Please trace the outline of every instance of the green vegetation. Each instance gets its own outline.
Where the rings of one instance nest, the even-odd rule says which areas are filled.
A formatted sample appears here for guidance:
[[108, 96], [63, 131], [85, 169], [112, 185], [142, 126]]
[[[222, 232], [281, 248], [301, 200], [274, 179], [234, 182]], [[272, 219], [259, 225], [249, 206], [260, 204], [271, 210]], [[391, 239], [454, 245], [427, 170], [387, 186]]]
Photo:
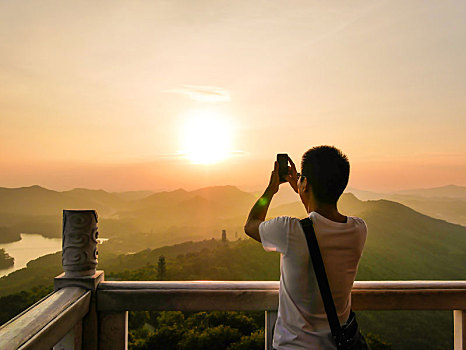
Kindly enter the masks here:
[[[151, 250], [146, 249], [136, 254], [117, 255], [112, 251], [112, 247], [106, 243], [99, 245], [99, 269], [104, 270], [108, 278], [109, 273], [114, 273], [124, 271], [125, 269], [132, 270], [144, 266], [148, 263], [156, 262], [160, 256], [171, 257], [190, 252], [195, 252], [200, 251], [205, 248], [213, 248], [220, 244], [218, 241], [212, 239], [198, 242], [186, 242], [179, 244], [159, 248]], [[0, 296], [4, 296], [24, 290], [27, 290], [33, 286], [48, 285], [53, 285], [53, 278], [63, 272], [61, 264], [61, 251], [57, 253], [46, 255], [31, 261], [27, 264], [27, 268], [20, 269], [6, 276], [0, 278]]]
[[[225, 350], [264, 350], [265, 335], [264, 330], [264, 312], [209, 312], [187, 313], [169, 311], [167, 312], [131, 312], [129, 318], [129, 349], [140, 350], [160, 349], [171, 350], [191, 349], [196, 350], [212, 349]], [[372, 350], [392, 350], [392, 344], [383, 340], [378, 334], [368, 333], [365, 337]]]
[[[165, 257], [165, 280], [172, 280], [278, 280], [280, 276], [279, 267], [279, 255], [267, 253], [263, 250], [261, 245], [254, 241], [247, 239], [224, 244], [219, 241], [215, 241], [216, 244], [210, 248], [205, 248], [200, 251], [189, 252], [185, 254], [174, 255]], [[109, 280], [159, 280], [159, 271], [158, 262], [160, 262], [159, 257], [134, 270], [126, 270], [107, 274]]]
[[61, 252], [44, 256], [28, 263], [26, 268], [21, 269], [0, 278], [0, 297], [5, 296], [23, 291], [28, 291], [30, 288], [38, 286], [52, 286], [53, 282], [53, 278], [62, 272], [61, 261]]
[[264, 316], [261, 312], [252, 313], [232, 312], [211, 312], [185, 313], [173, 312], [134, 312], [130, 314], [129, 348], [136, 350], [156, 349], [177, 350], [185, 349], [196, 350], [212, 349], [245, 350], [264, 350], [264, 332], [263, 328]]
[[0, 297], [0, 325], [6, 322], [17, 315], [24, 310], [36, 302], [41, 299], [52, 291], [52, 287], [36, 286], [26, 291], [22, 291], [18, 293]]
[[6, 253], [4, 249], [0, 248], [0, 269], [5, 269], [14, 265], [14, 258], [13, 258], [7, 253]]

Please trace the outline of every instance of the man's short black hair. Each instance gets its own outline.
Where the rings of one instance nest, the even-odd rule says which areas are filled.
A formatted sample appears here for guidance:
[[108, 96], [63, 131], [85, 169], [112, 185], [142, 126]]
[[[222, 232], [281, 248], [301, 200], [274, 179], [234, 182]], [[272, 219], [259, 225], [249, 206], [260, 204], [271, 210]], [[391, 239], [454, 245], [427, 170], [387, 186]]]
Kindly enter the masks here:
[[340, 150], [332, 146], [318, 146], [310, 149], [303, 155], [301, 164], [302, 170], [302, 174], [307, 180], [311, 187], [316, 200], [321, 203], [332, 204], [336, 203], [346, 187], [348, 182], [350, 166], [347, 156], [343, 154]]

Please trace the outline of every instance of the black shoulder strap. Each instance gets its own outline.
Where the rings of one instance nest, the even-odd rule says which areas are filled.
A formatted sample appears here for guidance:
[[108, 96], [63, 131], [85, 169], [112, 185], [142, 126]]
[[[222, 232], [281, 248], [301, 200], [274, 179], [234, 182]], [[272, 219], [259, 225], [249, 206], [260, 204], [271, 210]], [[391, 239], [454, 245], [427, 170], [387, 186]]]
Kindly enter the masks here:
[[315, 233], [312, 222], [309, 217], [304, 219], [300, 220], [302, 226], [305, 234], [313, 265], [322, 298], [332, 334], [335, 338], [342, 334], [342, 331], [330, 289], [321, 254]]

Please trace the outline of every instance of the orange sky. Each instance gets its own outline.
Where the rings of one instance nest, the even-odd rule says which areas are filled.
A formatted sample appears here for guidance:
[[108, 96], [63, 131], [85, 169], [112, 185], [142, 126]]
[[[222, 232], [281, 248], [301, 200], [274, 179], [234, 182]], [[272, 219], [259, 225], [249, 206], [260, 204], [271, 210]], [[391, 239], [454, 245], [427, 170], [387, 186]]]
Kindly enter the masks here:
[[[462, 1], [422, 2], [390, 1], [292, 1], [257, 2], [245, 1], [82, 1], [73, 3], [60, 1], [36, 2], [17, 0], [0, 2], [0, 186], [13, 187], [37, 184], [56, 189], [83, 187], [113, 190], [196, 188], [209, 185], [230, 184], [249, 190], [260, 189], [266, 185], [276, 152], [288, 152], [298, 164], [303, 151], [314, 145], [331, 143], [347, 153], [352, 165], [350, 185], [361, 189], [386, 190], [439, 186], [451, 183], [466, 185], [466, 23], [466, 3]], [[181, 155], [181, 131], [189, 121], [193, 110], [207, 111], [226, 121], [231, 132], [230, 157], [219, 163], [207, 165], [192, 164]]]

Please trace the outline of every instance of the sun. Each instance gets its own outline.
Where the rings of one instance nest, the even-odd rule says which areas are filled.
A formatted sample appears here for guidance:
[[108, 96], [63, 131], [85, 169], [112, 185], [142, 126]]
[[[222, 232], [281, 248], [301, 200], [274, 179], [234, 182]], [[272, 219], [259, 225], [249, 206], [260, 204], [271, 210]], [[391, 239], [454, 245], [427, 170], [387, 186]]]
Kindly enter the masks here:
[[231, 152], [232, 140], [232, 129], [231, 125], [226, 117], [218, 112], [207, 110], [194, 110], [187, 114], [183, 122], [181, 137], [182, 148], [181, 153], [187, 157], [193, 164], [210, 164], [217, 163], [228, 158]]

